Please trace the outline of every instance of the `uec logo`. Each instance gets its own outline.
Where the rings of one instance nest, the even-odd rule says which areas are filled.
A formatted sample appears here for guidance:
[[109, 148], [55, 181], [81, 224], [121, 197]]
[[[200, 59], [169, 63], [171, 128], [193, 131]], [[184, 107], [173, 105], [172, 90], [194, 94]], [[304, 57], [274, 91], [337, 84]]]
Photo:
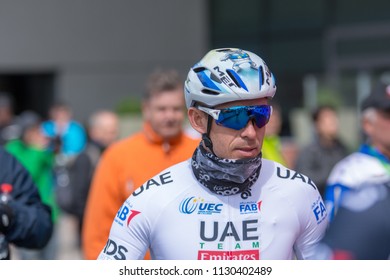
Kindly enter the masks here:
[[192, 197], [186, 198], [180, 203], [179, 207], [179, 211], [184, 214], [191, 214], [197, 210], [198, 210], [198, 214], [206, 214], [221, 213], [223, 204], [219, 204], [203, 202], [205, 200], [198, 198], [197, 200], [193, 195]]

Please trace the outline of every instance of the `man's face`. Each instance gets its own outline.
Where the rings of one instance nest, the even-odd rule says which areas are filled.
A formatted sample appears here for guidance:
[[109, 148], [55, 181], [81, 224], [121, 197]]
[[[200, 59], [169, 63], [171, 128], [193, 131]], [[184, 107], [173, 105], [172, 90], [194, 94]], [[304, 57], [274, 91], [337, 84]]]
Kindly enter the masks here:
[[339, 128], [339, 121], [338, 116], [336, 112], [330, 109], [324, 109], [319, 115], [316, 124], [317, 130], [320, 135], [325, 138], [329, 139], [333, 139], [337, 137]]
[[52, 109], [50, 113], [52, 120], [56, 122], [58, 126], [66, 126], [71, 119], [71, 113], [69, 109], [64, 107], [58, 107], [53, 109]]
[[185, 116], [184, 111], [184, 97], [183, 92], [180, 88], [176, 90], [163, 92], [157, 95], [151, 97], [148, 101], [144, 103], [143, 109], [143, 113], [145, 120], [149, 122], [156, 133], [160, 135], [163, 139], [167, 140], [172, 138], [176, 136], [181, 132], [184, 119]]
[[98, 118], [97, 123], [95, 126], [91, 127], [89, 132], [92, 139], [98, 142], [106, 147], [108, 146], [117, 140], [119, 136], [119, 121], [116, 115], [110, 113], [106, 113], [101, 115], [99, 119]]
[[0, 125], [7, 125], [12, 119], [12, 112], [10, 108], [6, 107], [0, 107]]
[[371, 140], [372, 144], [382, 152], [388, 156], [390, 156], [390, 109], [386, 110], [376, 110], [376, 113], [374, 117], [364, 123], [364, 130]]
[[[220, 158], [235, 159], [253, 158], [259, 155], [261, 150], [266, 127], [259, 128], [251, 121], [248, 122], [246, 126], [240, 130], [236, 130], [218, 125], [213, 121], [210, 133], [210, 137], [213, 144], [214, 153]], [[227, 103], [216, 107], [216, 109], [220, 109], [235, 106], [240, 106], [267, 105], [267, 99], [262, 97], [261, 99], [238, 101]]]
[[267, 125], [266, 126], [266, 135], [270, 136], [274, 136], [279, 134], [281, 130], [282, 126], [282, 121], [281, 112], [280, 112], [277, 110], [273, 110], [271, 117]]

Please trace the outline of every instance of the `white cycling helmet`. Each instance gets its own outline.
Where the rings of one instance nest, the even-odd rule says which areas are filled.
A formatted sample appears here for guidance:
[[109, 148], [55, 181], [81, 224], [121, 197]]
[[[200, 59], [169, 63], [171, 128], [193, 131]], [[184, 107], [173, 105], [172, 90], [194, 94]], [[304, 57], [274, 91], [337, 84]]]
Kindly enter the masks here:
[[222, 49], [217, 49], [209, 51], [201, 60], [190, 69], [184, 86], [186, 103], [187, 109], [199, 102], [210, 107], [233, 101], [254, 99], [267, 97], [272, 98], [276, 91], [275, 78], [263, 60], [257, 55], [251, 52], [235, 48], [226, 48]]

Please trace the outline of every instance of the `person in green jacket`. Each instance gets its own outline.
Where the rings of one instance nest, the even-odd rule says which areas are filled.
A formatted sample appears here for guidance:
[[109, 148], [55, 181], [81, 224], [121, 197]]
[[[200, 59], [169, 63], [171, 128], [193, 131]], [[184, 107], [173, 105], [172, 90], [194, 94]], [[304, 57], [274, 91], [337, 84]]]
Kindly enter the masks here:
[[[19, 162], [25, 167], [32, 177], [35, 184], [37, 185], [39, 193], [43, 202], [52, 208], [52, 218], [55, 225], [58, 220], [60, 211], [56, 203], [55, 197], [53, 175], [54, 154], [47, 149], [50, 140], [45, 136], [41, 130], [41, 118], [35, 113], [30, 111], [26, 111], [18, 116], [18, 121], [22, 129], [22, 135], [20, 139], [11, 140], [5, 144], [5, 149], [16, 157]], [[56, 259], [57, 249], [57, 245], [56, 234], [53, 235], [47, 246], [41, 250], [18, 249], [19, 253], [21, 259]]]
[[296, 156], [298, 152], [298, 148], [294, 140], [290, 137], [284, 137], [283, 140], [280, 134], [282, 127], [282, 114], [280, 105], [275, 101], [271, 101], [270, 105], [272, 106], [272, 114], [270, 120], [266, 126], [265, 136], [263, 142], [262, 150], [262, 154], [263, 158], [275, 161], [289, 168], [293, 168], [295, 163]]
[[285, 166], [286, 166], [286, 162], [283, 156], [282, 151], [282, 146], [280, 137], [279, 133], [280, 133], [282, 123], [281, 112], [279, 105], [274, 102], [270, 105], [272, 105], [272, 114], [269, 122], [266, 126], [266, 130], [265, 135], [263, 142], [262, 153], [263, 158], [275, 161]]

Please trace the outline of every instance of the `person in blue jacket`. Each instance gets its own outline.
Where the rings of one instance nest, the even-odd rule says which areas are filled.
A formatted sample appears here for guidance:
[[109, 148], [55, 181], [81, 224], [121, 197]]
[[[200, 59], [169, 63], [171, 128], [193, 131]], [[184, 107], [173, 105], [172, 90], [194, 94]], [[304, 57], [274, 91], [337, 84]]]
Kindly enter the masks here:
[[66, 104], [61, 102], [57, 102], [51, 106], [49, 113], [50, 117], [51, 118], [42, 123], [42, 127], [44, 134], [52, 140], [52, 148], [55, 153], [64, 155], [66, 157], [70, 157], [75, 156], [81, 152], [82, 152], [85, 147], [87, 140], [87, 135], [84, 126], [72, 118], [72, 111], [70, 107]]
[[9, 243], [19, 247], [34, 249], [41, 249], [48, 243], [53, 231], [53, 223], [51, 217], [51, 208], [42, 203], [38, 190], [27, 170], [18, 162], [16, 158], [9, 153], [0, 146], [0, 242], [0, 259], [11, 259]]

